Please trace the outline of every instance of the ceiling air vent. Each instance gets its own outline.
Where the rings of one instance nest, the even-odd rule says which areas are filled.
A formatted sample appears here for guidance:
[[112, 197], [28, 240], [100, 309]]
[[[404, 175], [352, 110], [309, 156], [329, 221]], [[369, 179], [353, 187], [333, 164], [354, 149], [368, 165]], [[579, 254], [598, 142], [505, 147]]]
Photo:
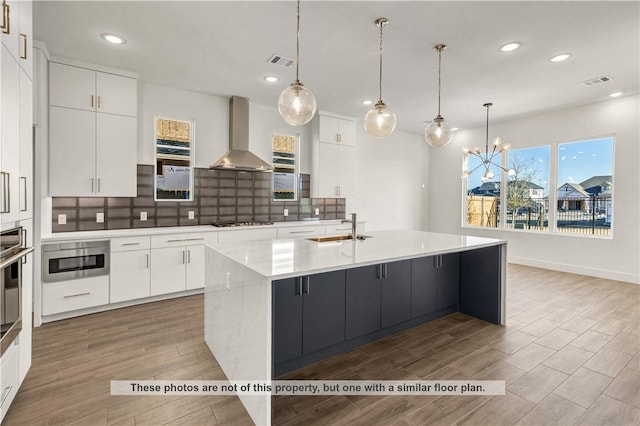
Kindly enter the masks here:
[[582, 82], [583, 85], [588, 86], [594, 85], [611, 81], [612, 79], [611, 77], [607, 76], [600, 76], [602, 77], [593, 78]]
[[292, 67], [295, 63], [295, 59], [285, 57], [281, 55], [274, 54], [269, 58], [267, 62], [276, 65], [286, 68], [288, 68]]

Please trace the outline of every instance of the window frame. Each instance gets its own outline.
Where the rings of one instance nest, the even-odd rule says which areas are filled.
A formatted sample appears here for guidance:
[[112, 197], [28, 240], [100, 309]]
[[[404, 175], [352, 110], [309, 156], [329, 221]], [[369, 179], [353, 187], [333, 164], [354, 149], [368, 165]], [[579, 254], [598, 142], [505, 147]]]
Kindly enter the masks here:
[[[616, 133], [576, 138], [570, 141], [554, 142], [516, 148], [525, 149], [549, 146], [549, 201], [548, 224], [546, 231], [521, 229], [513, 229], [506, 227], [506, 208], [501, 207], [507, 205], [507, 181], [508, 177], [506, 172], [501, 171], [500, 183], [500, 215], [498, 227], [491, 227], [472, 225], [468, 224], [467, 216], [468, 202], [467, 196], [468, 192], [468, 179], [461, 179], [462, 210], [461, 215], [461, 225], [462, 229], [484, 230], [504, 232], [514, 232], [520, 234], [531, 234], [543, 236], [548, 235], [583, 238], [610, 239], [614, 238], [616, 177]], [[611, 209], [611, 226], [607, 235], [565, 232], [560, 232], [557, 227], [558, 173], [559, 161], [558, 163], [560, 145], [590, 141], [599, 139], [612, 139], [612, 157], [611, 166], [612, 170]], [[462, 154], [461, 170], [467, 170], [469, 154]], [[508, 163], [511, 150], [501, 157], [501, 165], [506, 168]]]

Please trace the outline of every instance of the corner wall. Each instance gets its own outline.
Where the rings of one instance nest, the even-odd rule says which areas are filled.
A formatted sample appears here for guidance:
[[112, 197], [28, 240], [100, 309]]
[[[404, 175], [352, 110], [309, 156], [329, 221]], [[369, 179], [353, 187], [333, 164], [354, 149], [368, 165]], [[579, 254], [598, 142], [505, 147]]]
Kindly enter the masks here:
[[[515, 149], [555, 143], [577, 141], [610, 134], [615, 135], [614, 177], [614, 203], [613, 238], [609, 239], [592, 237], [516, 231], [503, 231], [462, 226], [463, 183], [460, 178], [463, 158], [462, 148], [484, 144], [484, 127], [461, 131], [450, 145], [440, 150], [431, 149], [429, 196], [430, 200], [428, 227], [429, 231], [474, 235], [508, 240], [508, 256], [510, 262], [640, 284], [640, 132], [639, 99], [637, 95], [603, 102], [569, 108], [497, 123], [490, 123], [490, 137], [499, 136]], [[483, 115], [480, 107], [477, 114]]]

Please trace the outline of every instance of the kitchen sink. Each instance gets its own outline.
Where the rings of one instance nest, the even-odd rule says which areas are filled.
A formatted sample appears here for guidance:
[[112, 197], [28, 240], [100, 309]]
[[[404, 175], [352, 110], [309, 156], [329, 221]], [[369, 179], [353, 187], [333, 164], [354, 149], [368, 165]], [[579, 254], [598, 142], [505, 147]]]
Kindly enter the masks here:
[[[332, 242], [346, 240], [351, 240], [353, 236], [349, 235], [340, 235], [336, 236], [332, 236], [310, 237], [305, 239], [316, 242]], [[358, 234], [360, 235], [357, 235], [356, 239], [361, 240], [363, 240], [367, 238], [370, 238], [370, 236], [362, 235]]]

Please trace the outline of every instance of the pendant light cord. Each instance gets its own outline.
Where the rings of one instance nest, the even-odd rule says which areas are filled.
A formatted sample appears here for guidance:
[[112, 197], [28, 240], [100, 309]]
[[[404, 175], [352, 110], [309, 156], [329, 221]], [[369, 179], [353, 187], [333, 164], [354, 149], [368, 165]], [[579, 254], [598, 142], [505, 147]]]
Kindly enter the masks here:
[[383, 32], [384, 22], [380, 22], [379, 26], [380, 28], [380, 33], [379, 56], [379, 102], [382, 102], [382, 85], [383, 63]]
[[440, 117], [441, 111], [440, 107], [441, 105], [441, 57], [442, 49], [443, 49], [442, 45], [437, 46], [439, 56], [438, 67], [438, 112], [437, 116]]
[[491, 106], [490, 104], [486, 104], [487, 111], [486, 114], [486, 135], [485, 152], [485, 156], [489, 157], [488, 156], [488, 147], [489, 129], [488, 130], [489, 122], [489, 107]]
[[296, 44], [297, 42], [296, 49], [296, 76], [295, 80], [296, 84], [299, 84], [299, 71], [300, 49], [300, 0], [297, 0], [297, 25]]

